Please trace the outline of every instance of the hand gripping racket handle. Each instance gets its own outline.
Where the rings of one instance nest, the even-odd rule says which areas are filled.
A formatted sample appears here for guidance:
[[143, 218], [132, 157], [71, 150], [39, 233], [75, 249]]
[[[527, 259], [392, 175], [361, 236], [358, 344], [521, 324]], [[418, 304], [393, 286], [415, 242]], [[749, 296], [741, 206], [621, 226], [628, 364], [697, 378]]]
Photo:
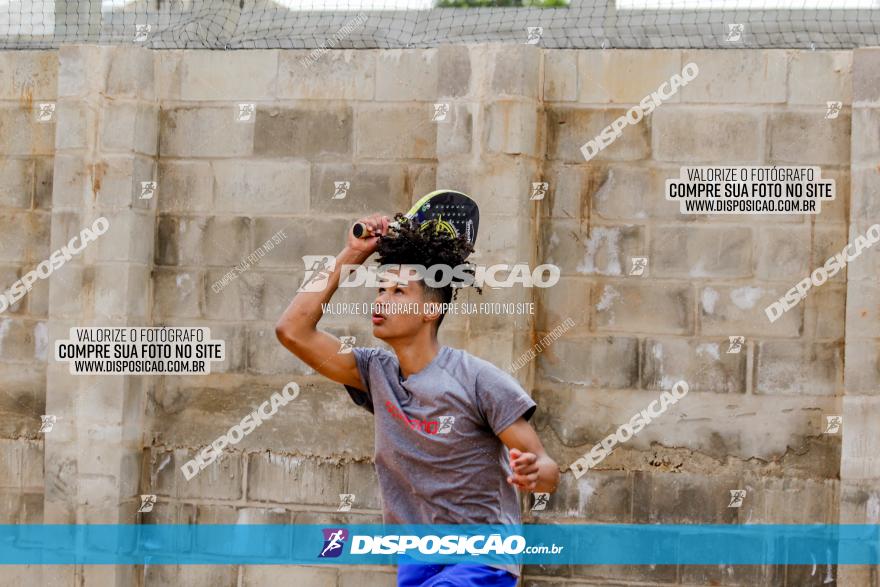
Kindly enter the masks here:
[[[355, 223], [352, 229], [352, 233], [356, 238], [363, 239], [368, 238], [375, 235], [370, 234], [366, 226], [362, 223], [358, 222], [359, 223]], [[389, 222], [389, 228], [395, 228], [399, 227], [399, 222]]]

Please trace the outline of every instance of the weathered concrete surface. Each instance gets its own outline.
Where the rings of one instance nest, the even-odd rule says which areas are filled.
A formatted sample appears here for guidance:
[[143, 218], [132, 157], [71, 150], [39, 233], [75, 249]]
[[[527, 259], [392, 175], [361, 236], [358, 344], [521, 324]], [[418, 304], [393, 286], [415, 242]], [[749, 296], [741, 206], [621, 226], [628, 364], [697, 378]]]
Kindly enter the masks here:
[[[871, 249], [772, 325], [762, 309], [879, 218], [880, 51], [553, 51], [530, 46], [475, 45], [418, 50], [331, 51], [306, 68], [303, 51], [200, 52], [91, 47], [0, 54], [0, 273], [5, 289], [100, 213], [111, 221], [111, 232], [0, 316], [0, 514], [10, 522], [98, 522], [291, 523], [377, 521], [381, 504], [372, 463], [372, 421], [347, 396], [277, 345], [272, 326], [303, 278], [302, 255], [336, 253], [352, 220], [365, 212], [396, 213], [436, 186], [455, 187], [478, 196], [483, 214], [476, 263], [556, 263], [564, 276], [554, 289], [466, 292], [460, 301], [535, 301], [537, 316], [447, 316], [440, 338], [505, 367], [569, 317], [575, 325], [515, 374], [540, 404], [534, 423], [549, 451], [564, 468], [682, 378], [690, 383], [690, 395], [577, 481], [568, 469], [546, 512], [525, 513], [529, 521], [669, 523], [876, 523], [880, 504], [877, 422], [880, 381], [880, 251]], [[72, 325], [205, 325], [226, 342], [228, 359], [206, 377], [74, 377], [52, 359], [52, 343]], [[661, 197], [665, 180], [694, 164], [811, 164], [837, 181], [837, 199], [816, 216], [687, 216]], [[394, 585], [389, 568], [151, 566], [147, 568], [10, 568], [12, 579], [61, 585], [281, 584]], [[525, 585], [818, 585], [826, 578], [806, 567], [599, 567], [528, 567]], [[291, 380], [303, 393], [190, 482], [179, 471], [183, 463]], [[692, 60], [701, 68], [699, 77], [586, 164], [579, 146]], [[321, 325], [360, 344], [375, 345], [366, 317], [327, 316]], [[287, 238], [247, 270], [217, 289], [226, 274], [281, 229]], [[830, 569], [838, 585], [878, 585], [876, 568]], [[36, 123], [32, 109], [40, 102], [58, 102], [54, 122]], [[337, 301], [370, 302], [372, 290], [340, 290]], [[137, 494], [157, 494], [154, 512], [136, 515]], [[826, 415], [843, 414], [842, 434], [823, 434]], [[58, 413], [60, 422], [49, 435], [36, 432], [45, 413]], [[155, 199], [138, 199], [140, 181], [159, 181]], [[629, 276], [631, 257], [649, 257], [645, 276]], [[726, 507], [732, 488], [748, 489], [742, 509]], [[357, 495], [351, 513], [336, 512], [340, 492]], [[544, 200], [531, 201], [532, 182], [550, 183]], [[241, 103], [254, 103], [253, 121], [236, 120]], [[728, 353], [729, 335], [746, 337], [740, 353]], [[826, 101], [843, 102], [839, 117], [826, 119]], [[332, 198], [338, 181], [351, 182], [345, 199]], [[437, 102], [449, 105], [445, 121], [432, 120]]]

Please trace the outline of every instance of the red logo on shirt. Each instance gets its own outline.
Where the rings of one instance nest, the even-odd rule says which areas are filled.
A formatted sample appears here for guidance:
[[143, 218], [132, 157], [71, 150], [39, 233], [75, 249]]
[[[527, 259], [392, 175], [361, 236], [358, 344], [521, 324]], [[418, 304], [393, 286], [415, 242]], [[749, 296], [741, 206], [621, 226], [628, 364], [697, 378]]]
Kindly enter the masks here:
[[423, 430], [428, 434], [437, 434], [439, 427], [439, 421], [428, 421], [409, 418], [388, 400], [385, 405], [388, 411], [394, 418], [399, 419], [406, 423], [412, 430]]

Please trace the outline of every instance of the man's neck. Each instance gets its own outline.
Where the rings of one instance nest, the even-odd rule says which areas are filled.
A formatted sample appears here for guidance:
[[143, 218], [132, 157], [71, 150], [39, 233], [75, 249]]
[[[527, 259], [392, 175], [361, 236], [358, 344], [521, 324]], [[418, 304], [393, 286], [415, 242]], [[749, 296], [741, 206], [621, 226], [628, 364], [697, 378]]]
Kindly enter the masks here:
[[399, 362], [401, 374], [405, 379], [425, 368], [435, 357], [438, 353], [441, 346], [435, 337], [422, 340], [411, 340], [404, 343], [389, 343], [395, 351]]

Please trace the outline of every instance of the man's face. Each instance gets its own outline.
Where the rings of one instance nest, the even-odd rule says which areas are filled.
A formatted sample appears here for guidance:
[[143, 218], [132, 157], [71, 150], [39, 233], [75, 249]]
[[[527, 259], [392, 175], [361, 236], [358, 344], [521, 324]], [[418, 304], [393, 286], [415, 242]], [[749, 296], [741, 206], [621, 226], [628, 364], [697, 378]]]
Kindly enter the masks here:
[[373, 335], [382, 340], [411, 337], [431, 323], [425, 320], [424, 305], [428, 301], [425, 296], [424, 284], [417, 278], [415, 271], [404, 266], [402, 270], [392, 269], [380, 274], [380, 285], [375, 302], [377, 310], [372, 316]]

